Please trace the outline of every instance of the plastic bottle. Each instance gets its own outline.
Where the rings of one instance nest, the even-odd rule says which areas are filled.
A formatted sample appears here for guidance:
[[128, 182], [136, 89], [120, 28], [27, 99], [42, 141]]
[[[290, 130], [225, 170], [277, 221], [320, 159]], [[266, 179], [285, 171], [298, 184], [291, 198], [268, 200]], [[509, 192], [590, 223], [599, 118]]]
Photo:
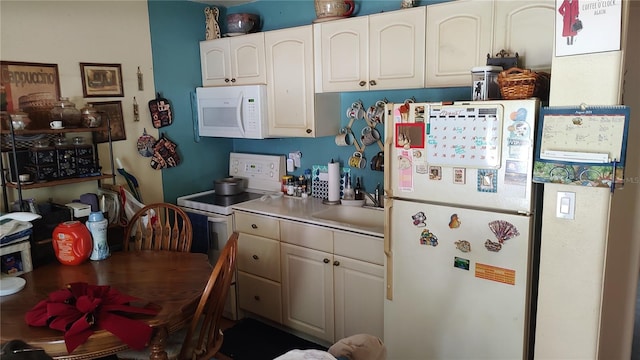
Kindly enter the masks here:
[[305, 181], [306, 185], [306, 191], [308, 195], [311, 195], [312, 191], [312, 184], [311, 169], [306, 169], [304, 172]]
[[107, 239], [107, 234], [108, 220], [104, 218], [102, 211], [95, 211], [90, 213], [86, 226], [90, 232], [93, 240], [93, 248], [90, 257], [91, 260], [105, 260], [110, 254]]
[[56, 258], [64, 265], [79, 265], [88, 259], [92, 251], [92, 243], [91, 234], [81, 222], [77, 221], [67, 221], [57, 225], [52, 234], [53, 241], [52, 242]]
[[346, 175], [345, 187], [344, 188], [343, 195], [343, 199], [346, 200], [354, 200], [355, 198], [355, 194], [354, 190], [351, 185], [351, 180], [350, 175]]

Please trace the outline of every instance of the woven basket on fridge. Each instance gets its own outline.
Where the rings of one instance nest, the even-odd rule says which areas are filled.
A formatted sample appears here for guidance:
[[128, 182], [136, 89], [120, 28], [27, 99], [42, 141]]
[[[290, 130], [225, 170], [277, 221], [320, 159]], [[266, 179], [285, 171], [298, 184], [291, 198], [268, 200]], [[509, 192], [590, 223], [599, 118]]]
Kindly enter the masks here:
[[515, 67], [499, 73], [497, 80], [500, 87], [500, 91], [503, 99], [511, 100], [518, 99], [526, 99], [534, 96], [544, 99], [548, 97], [549, 83], [549, 74], [545, 73], [522, 69]]

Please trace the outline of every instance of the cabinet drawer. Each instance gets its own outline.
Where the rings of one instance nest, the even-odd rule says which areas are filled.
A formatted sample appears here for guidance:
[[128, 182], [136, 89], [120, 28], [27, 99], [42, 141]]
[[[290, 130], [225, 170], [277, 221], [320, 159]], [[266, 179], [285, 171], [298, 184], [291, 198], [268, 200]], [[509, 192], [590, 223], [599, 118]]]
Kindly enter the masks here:
[[334, 234], [334, 254], [382, 265], [384, 264], [384, 239], [374, 237], [366, 236], [343, 232], [335, 231]]
[[243, 309], [272, 320], [278, 323], [282, 323], [282, 312], [281, 289], [281, 284], [240, 271], [239, 270], [237, 282], [239, 298], [239, 307]]
[[238, 269], [250, 273], [276, 281], [280, 282], [280, 252], [279, 241], [243, 233], [240, 233], [238, 244], [238, 250], [237, 263]]
[[325, 228], [309, 225], [304, 225], [292, 222], [282, 221], [281, 224], [282, 230], [281, 237], [281, 241], [288, 243], [331, 253], [333, 252], [333, 232]]
[[273, 239], [279, 239], [279, 223], [277, 219], [267, 217], [263, 216], [239, 212], [235, 212], [235, 218], [236, 230], [244, 233], [256, 235]]

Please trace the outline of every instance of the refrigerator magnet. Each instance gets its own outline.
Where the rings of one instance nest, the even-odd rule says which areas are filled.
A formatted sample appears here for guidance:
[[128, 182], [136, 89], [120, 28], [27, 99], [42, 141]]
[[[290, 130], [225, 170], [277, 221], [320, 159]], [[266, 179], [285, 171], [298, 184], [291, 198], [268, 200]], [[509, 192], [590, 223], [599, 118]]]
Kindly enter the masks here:
[[454, 267], [457, 268], [469, 271], [470, 260], [462, 258], [458, 257], [454, 257]]
[[493, 193], [497, 192], [497, 169], [478, 169], [477, 178], [477, 191], [482, 192], [493, 192]]
[[507, 240], [520, 235], [518, 230], [514, 225], [507, 221], [503, 220], [494, 220], [496, 221], [491, 221], [488, 225], [490, 229], [494, 234], [498, 240], [501, 245]]
[[450, 216], [450, 220], [449, 225], [448, 223], [449, 228], [454, 229], [460, 227], [461, 223], [461, 222], [457, 214], [456, 215], [455, 213]]
[[487, 239], [484, 244], [486, 249], [489, 251], [494, 252], [498, 252], [501, 250], [502, 246], [503, 245], [498, 242], [494, 242], [488, 239]]
[[413, 215], [412, 216], [412, 221], [414, 226], [419, 227], [425, 227], [426, 225], [425, 221], [426, 219], [426, 215], [423, 213], [425, 212], [419, 212]]
[[432, 180], [441, 180], [442, 178], [441, 173], [442, 175], [442, 168], [439, 166], [429, 166], [429, 179]]
[[438, 245], [438, 238], [434, 234], [429, 231], [429, 229], [426, 229], [422, 231], [420, 238], [420, 244], [423, 245], [430, 245], [434, 247]]
[[453, 168], [454, 173], [453, 180], [454, 184], [465, 184], [466, 182], [466, 169], [464, 168]]
[[470, 252], [471, 250], [471, 245], [469, 241], [463, 240], [459, 240], [453, 243], [455, 244], [457, 249], [464, 253]]

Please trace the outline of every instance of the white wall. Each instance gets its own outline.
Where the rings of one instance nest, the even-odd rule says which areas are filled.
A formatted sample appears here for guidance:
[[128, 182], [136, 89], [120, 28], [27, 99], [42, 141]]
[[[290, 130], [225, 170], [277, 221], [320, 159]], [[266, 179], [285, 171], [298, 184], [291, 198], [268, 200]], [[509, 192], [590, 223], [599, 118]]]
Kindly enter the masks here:
[[[62, 1], [56, 0], [38, 1], [1, 0], [0, 5], [0, 60], [58, 64], [60, 78], [61, 95], [67, 97], [80, 109], [87, 101], [122, 101], [125, 129], [127, 140], [113, 143], [115, 156], [120, 158], [125, 168], [139, 180], [145, 204], [163, 200], [161, 171], [153, 170], [149, 165], [149, 158], [144, 158], [137, 153], [136, 142], [144, 128], [157, 139], [157, 131], [152, 127], [147, 102], [155, 96], [147, 1], [124, 1], [92, 0]], [[117, 63], [122, 65], [124, 92], [125, 97], [93, 98], [83, 99], [79, 62]], [[24, 191], [24, 198], [34, 197], [40, 202], [50, 198], [59, 203], [67, 202], [86, 192], [95, 192], [96, 182], [87, 182], [78, 184]], [[110, 172], [107, 144], [100, 146], [99, 153], [104, 172]], [[134, 95], [140, 107], [140, 122], [134, 122], [132, 106]], [[139, 66], [144, 76], [144, 91], [138, 91], [136, 73]], [[118, 176], [116, 182], [126, 184], [122, 177]], [[9, 201], [18, 197], [10, 193]], [[83, 134], [89, 138], [91, 134]]]
[[[637, 221], [640, 216], [640, 175], [637, 113], [639, 94], [638, 85], [632, 85], [625, 90], [625, 99], [632, 100], [625, 103], [632, 106], [631, 132], [629, 138], [625, 176], [636, 181], [625, 183], [625, 189], [615, 191], [612, 197], [608, 189], [551, 184], [545, 185], [539, 291], [535, 351], [536, 359], [630, 359], [635, 292], [638, 270], [640, 233]], [[626, 54], [626, 50], [575, 56], [557, 57], [553, 58], [550, 106], [574, 106], [584, 103], [588, 105], [617, 105], [622, 103], [622, 83], [625, 55], [628, 63], [627, 81], [638, 79], [637, 48], [634, 57]], [[555, 218], [556, 195], [559, 190], [576, 192], [576, 212], [574, 221]], [[629, 29], [629, 35], [639, 34], [637, 30]], [[630, 1], [623, 1], [624, 8], [629, 7]], [[634, 14], [637, 23], [637, 9]], [[638, 9], [638, 1], [633, 6]]]

